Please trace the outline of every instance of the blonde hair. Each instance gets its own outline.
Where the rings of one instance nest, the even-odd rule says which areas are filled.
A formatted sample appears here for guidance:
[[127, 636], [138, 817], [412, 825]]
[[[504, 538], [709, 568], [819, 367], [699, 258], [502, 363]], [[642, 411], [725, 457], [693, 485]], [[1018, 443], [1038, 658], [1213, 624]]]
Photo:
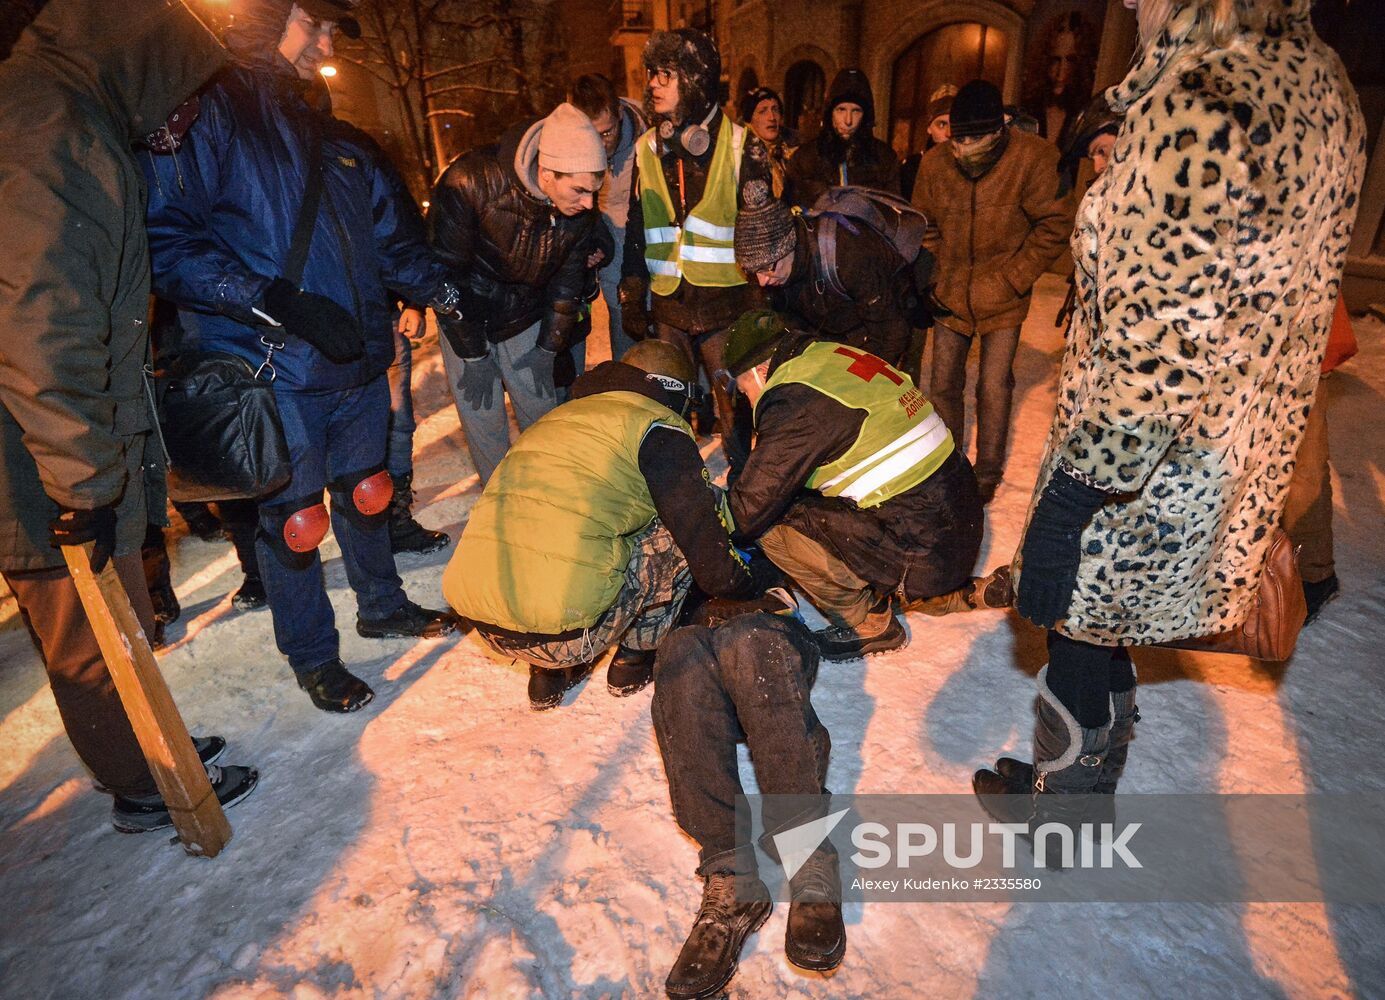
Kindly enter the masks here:
[[1149, 45], [1177, 15], [1185, 14], [1194, 18], [1195, 22], [1186, 39], [1187, 43], [1200, 48], [1217, 49], [1225, 47], [1236, 33], [1243, 28], [1237, 0], [1137, 0], [1137, 18], [1140, 38], [1143, 45]]

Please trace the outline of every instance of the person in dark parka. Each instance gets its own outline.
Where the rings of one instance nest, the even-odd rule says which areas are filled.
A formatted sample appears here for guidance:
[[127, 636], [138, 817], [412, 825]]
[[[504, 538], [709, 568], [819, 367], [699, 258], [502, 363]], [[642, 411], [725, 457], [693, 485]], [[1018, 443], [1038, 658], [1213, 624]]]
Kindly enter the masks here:
[[804, 143], [789, 161], [787, 189], [795, 204], [810, 208], [829, 187], [847, 185], [871, 187], [900, 194], [900, 164], [890, 146], [874, 135], [875, 109], [872, 90], [864, 71], [849, 68], [841, 70], [834, 79], [824, 106], [822, 129], [816, 139]]
[[[391, 550], [388, 514], [394, 486], [385, 465], [389, 405], [388, 369], [396, 355], [389, 293], [432, 306], [445, 333], [455, 318], [459, 295], [443, 262], [428, 249], [418, 208], [377, 144], [357, 128], [334, 117], [317, 99], [318, 70], [332, 52], [335, 31], [360, 32], [346, 0], [256, 0], [243, 6], [226, 40], [234, 60], [199, 96], [199, 113], [175, 155], [145, 159], [152, 181], [147, 217], [156, 293], [176, 304], [188, 348], [232, 354], [257, 367], [267, 361], [292, 466], [291, 482], [259, 503], [257, 555], [273, 619], [276, 643], [316, 708], [331, 712], [355, 712], [370, 701], [374, 692], [342, 663], [335, 613], [328, 598], [318, 546], [332, 527], [357, 601], [356, 632], [366, 638], [437, 637], [457, 630], [450, 613], [419, 607], [404, 593]], [[311, 220], [299, 275], [293, 273], [292, 250], [305, 203]], [[312, 213], [309, 178], [316, 177], [320, 200]], [[325, 490], [334, 496], [330, 514], [324, 502]]]
[[[116, 6], [99, 0], [51, 0], [21, 34], [0, 70], [0, 316], [6, 342], [0, 352], [0, 572], [16, 597], [45, 664], [62, 721], [79, 756], [100, 785], [115, 796], [113, 822], [121, 831], [134, 832], [171, 824], [57, 546], [91, 543], [94, 570], [112, 558], [146, 635], [153, 633], [153, 614], [139, 556], [151, 509], [163, 517], [162, 469], [150, 440], [152, 421], [141, 372], [149, 354], [149, 264], [143, 215], [144, 181], [130, 145], [156, 128], [223, 60], [221, 49], [192, 13], [176, 2], [133, 0]], [[208, 775], [223, 804], [239, 800], [254, 787], [258, 775], [252, 768], [208, 766]], [[197, 741], [198, 755], [209, 764], [226, 746], [218, 736]]]
[[770, 197], [762, 186], [747, 185], [746, 204], [737, 218], [735, 241], [737, 264], [770, 295], [771, 304], [791, 325], [837, 339], [882, 358], [896, 366], [902, 363], [912, 332], [909, 313], [914, 293], [912, 268], [885, 237], [865, 224], [838, 223], [832, 236], [835, 279], [826, 276], [829, 268], [819, 228], [822, 221], [791, 212], [786, 203]]

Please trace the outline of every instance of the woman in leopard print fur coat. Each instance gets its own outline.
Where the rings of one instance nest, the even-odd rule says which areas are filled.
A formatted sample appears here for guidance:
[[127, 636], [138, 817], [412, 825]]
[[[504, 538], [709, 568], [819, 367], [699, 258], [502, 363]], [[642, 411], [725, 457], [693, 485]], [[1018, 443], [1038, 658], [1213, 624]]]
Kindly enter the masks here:
[[1243, 623], [1252, 606], [1317, 383], [1363, 171], [1365, 131], [1359, 105], [1339, 60], [1315, 34], [1309, 20], [1310, 0], [1125, 0], [1137, 9], [1144, 51], [1126, 80], [1106, 93], [1111, 108], [1125, 115], [1109, 167], [1084, 197], [1072, 239], [1078, 295], [1060, 380], [1058, 405], [1016, 569], [1019, 613], [1050, 630], [1048, 665], [1039, 676], [1034, 768], [1005, 758], [975, 776], [976, 791], [1113, 791], [1135, 722], [1134, 671], [1125, 648], [1225, 631]]

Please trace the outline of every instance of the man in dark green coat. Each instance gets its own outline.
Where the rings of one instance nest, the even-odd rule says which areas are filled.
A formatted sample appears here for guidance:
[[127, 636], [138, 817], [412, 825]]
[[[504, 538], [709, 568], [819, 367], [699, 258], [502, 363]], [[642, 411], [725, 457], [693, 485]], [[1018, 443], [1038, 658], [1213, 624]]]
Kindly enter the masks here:
[[[139, 558], [152, 497], [162, 513], [162, 473], [150, 446], [152, 419], [140, 373], [148, 357], [149, 262], [144, 223], [145, 184], [130, 145], [155, 129], [221, 64], [221, 48], [189, 10], [169, 0], [51, 0], [21, 34], [0, 69], [0, 351], [0, 571], [17, 599], [45, 660], [57, 706], [76, 751], [101, 785], [115, 796], [114, 823], [128, 833], [170, 825], [167, 814], [106, 668], [58, 546], [92, 541], [95, 570], [112, 558], [147, 634], [152, 630], [152, 612]], [[248, 794], [258, 776], [252, 768], [210, 766], [225, 742], [214, 736], [197, 742], [219, 798], [228, 803]]]

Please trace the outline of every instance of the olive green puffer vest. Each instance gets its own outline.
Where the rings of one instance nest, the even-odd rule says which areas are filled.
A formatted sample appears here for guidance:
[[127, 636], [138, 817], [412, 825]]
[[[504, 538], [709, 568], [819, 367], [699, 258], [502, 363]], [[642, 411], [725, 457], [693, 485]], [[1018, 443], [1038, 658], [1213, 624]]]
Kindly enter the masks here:
[[503, 459], [476, 504], [443, 577], [443, 594], [462, 617], [514, 631], [548, 636], [594, 625], [615, 601], [621, 588], [635, 538], [657, 515], [637, 459], [641, 443], [651, 427], [662, 424], [692, 435], [691, 427], [668, 408], [634, 392], [614, 390], [574, 400], [552, 410], [524, 432]]

